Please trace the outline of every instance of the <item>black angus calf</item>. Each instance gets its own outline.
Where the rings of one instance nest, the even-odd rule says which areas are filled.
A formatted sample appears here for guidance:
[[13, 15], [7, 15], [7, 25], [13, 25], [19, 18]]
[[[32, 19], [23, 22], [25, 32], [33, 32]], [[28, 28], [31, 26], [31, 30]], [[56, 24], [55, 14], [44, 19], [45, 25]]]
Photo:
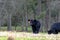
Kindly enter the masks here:
[[34, 19], [35, 20], [30, 19], [32, 20], [28, 19], [28, 21], [32, 27], [33, 33], [35, 33], [35, 34], [39, 33], [39, 30], [41, 25], [39, 21]]
[[48, 34], [54, 33], [52, 34], [58, 34], [59, 31], [60, 33], [60, 23], [55, 23], [51, 26], [51, 28], [48, 32]]

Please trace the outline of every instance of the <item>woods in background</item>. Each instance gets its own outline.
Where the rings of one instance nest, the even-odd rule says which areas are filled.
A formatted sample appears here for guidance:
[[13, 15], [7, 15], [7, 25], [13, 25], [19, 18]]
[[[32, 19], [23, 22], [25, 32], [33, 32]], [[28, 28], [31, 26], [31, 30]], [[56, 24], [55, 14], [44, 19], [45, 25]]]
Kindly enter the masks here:
[[28, 19], [36, 19], [40, 21], [42, 25], [41, 26], [41, 32], [47, 32], [50, 28], [52, 24], [56, 22], [60, 22], [60, 1], [58, 0], [0, 0], [0, 28], [4, 26], [5, 28], [6, 26], [8, 31], [13, 30], [12, 27], [15, 27], [15, 31], [17, 27], [17, 26], [22, 28], [20, 29], [23, 31], [28, 31], [28, 29], [30, 25], [28, 23]]

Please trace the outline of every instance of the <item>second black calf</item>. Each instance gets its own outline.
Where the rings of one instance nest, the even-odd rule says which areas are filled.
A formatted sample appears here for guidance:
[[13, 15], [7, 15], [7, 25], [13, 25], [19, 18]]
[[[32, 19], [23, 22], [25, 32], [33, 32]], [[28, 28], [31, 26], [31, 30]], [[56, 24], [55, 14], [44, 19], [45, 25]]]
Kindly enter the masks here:
[[48, 32], [48, 34], [54, 33], [52, 34], [58, 34], [59, 31], [60, 33], [60, 23], [55, 23], [51, 26], [51, 28]]

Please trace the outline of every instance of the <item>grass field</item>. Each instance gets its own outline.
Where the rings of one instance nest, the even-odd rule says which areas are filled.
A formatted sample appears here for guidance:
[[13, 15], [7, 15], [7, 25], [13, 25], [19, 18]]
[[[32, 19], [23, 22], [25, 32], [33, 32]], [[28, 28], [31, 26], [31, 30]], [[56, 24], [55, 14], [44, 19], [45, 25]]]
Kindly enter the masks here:
[[56, 35], [52, 34], [50, 35], [42, 33], [38, 34], [30, 34], [32, 33], [28, 34], [26, 32], [25, 36], [21, 37], [17, 37], [17, 39], [15, 40], [60, 40], [60, 34]]
[[[60, 40], [60, 33], [56, 35], [57, 34], [53, 34], [49, 35], [46, 33], [41, 33], [41, 32], [38, 34], [34, 34], [31, 32], [15, 32], [17, 31], [10, 32], [6, 31], [7, 29], [7, 27], [1, 27], [0, 30], [0, 40], [7, 40], [9, 36], [10, 38], [10, 35], [13, 39], [14, 37], [14, 40]], [[21, 30], [21, 27], [17, 27], [16, 30]], [[30, 26], [30, 29], [28, 26], [28, 31], [32, 31]], [[14, 30], [14, 27], [11, 28]], [[1, 32], [1, 30], [2, 30], [2, 31]]]
[[[14, 31], [14, 29], [15, 31], [22, 31], [22, 28], [21, 26], [17, 26], [16, 29], [16, 30], [15, 29], [14, 25], [13, 27], [12, 25], [12, 31]], [[2, 30], [3, 31], [7, 31], [7, 26], [3, 26], [1, 27], [0, 28], [0, 32]], [[32, 30], [32, 28], [31, 27], [27, 27], [27, 31], [31, 32]], [[26, 27], [23, 27], [24, 30], [23, 31], [26, 30]]]
[[7, 37], [4, 36], [0, 36], [0, 40], [7, 40]]
[[[0, 40], [7, 40], [9, 36], [10, 36], [16, 40], [60, 40], [60, 34], [56, 34], [58, 35], [54, 34], [49, 35], [46, 33], [42, 33], [36, 34], [25, 32], [0, 32]], [[2, 33], [2, 34], [1, 35], [1, 33]]]

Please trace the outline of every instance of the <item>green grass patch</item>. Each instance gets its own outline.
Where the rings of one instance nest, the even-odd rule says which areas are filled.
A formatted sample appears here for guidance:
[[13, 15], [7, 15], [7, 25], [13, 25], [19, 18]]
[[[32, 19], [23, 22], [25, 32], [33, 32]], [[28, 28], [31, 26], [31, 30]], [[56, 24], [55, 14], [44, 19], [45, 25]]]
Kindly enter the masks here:
[[43, 36], [44, 37], [26, 37], [20, 38], [16, 38], [16, 40], [49, 40], [47, 38]]
[[[60, 36], [58, 35], [57, 37], [54, 35], [54, 36], [52, 35], [48, 37], [48, 36], [37, 36], [36, 38], [34, 35], [33, 37], [16, 37], [15, 40], [60, 40]], [[0, 36], [0, 40], [7, 40], [8, 37], [2, 36], [2, 37]], [[52, 36], [53, 36], [53, 37]], [[55, 36], [55, 37], [54, 37]]]
[[28, 37], [30, 38], [24, 37], [26, 38], [22, 37], [24, 38], [16, 38], [16, 40], [49, 40], [47, 38], [43, 37], [44, 38], [36, 37]]
[[7, 40], [7, 37], [3, 36], [4, 37], [0, 36], [0, 40]]
[[[17, 25], [16, 30], [15, 29], [14, 25], [13, 27], [12, 25], [12, 31], [21, 31], [22, 31], [22, 26], [18, 26]], [[7, 26], [2, 26], [1, 28], [0, 26], [0, 31], [7, 31]], [[30, 32], [32, 32], [32, 29], [30, 25], [29, 27], [27, 27], [27, 31]], [[23, 31], [24, 31], [26, 30], [26, 27], [23, 27]]]

